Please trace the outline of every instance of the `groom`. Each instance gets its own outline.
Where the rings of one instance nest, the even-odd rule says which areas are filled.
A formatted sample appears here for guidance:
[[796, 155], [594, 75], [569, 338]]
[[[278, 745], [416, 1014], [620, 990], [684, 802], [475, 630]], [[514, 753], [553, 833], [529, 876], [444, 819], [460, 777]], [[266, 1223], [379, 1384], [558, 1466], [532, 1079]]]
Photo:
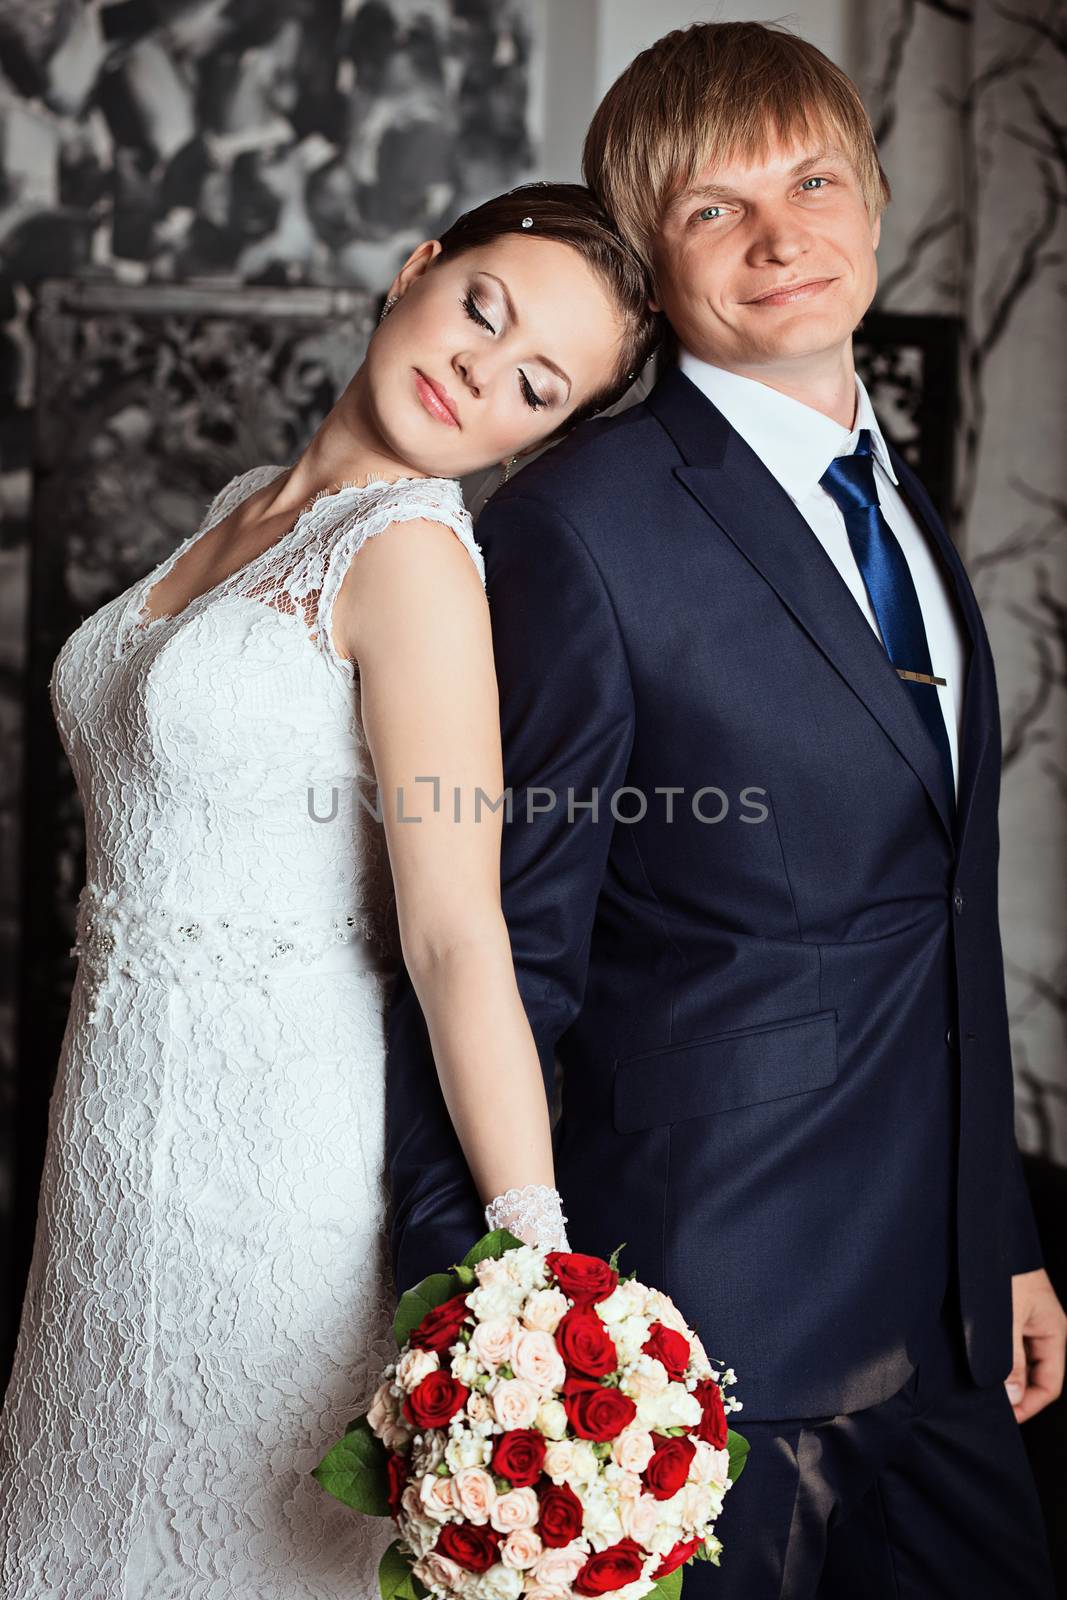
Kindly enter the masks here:
[[[1047, 1548], [1018, 1425], [1061, 1390], [1065, 1318], [1046, 1276], [1013, 1134], [1012, 1080], [997, 909], [999, 722], [992, 656], [969, 579], [921, 482], [883, 435], [853, 365], [851, 336], [875, 294], [879, 213], [890, 195], [855, 86], [811, 44], [764, 24], [704, 24], [670, 35], [635, 60], [600, 105], [586, 143], [585, 173], [653, 274], [681, 354], [643, 404], [584, 427], [498, 492], [481, 518], [512, 819], [503, 832], [503, 900], [520, 985], [550, 1091], [556, 1051], [564, 1072], [555, 1164], [574, 1249], [605, 1255], [625, 1241], [621, 1267], [670, 1292], [715, 1361], [735, 1367], [750, 1458], [721, 1515], [722, 1565], [686, 1568], [685, 1592], [699, 1596], [1052, 1600]], [[443, 1105], [417, 1001], [403, 977], [389, 1015], [388, 1105], [394, 1260], [400, 1288], [458, 1258], [485, 1228], [480, 1205]]]

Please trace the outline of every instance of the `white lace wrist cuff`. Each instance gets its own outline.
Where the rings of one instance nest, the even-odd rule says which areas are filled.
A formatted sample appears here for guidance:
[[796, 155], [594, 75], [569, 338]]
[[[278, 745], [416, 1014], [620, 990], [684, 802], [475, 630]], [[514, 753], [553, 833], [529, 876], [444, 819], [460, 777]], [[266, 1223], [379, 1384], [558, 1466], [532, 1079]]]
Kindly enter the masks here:
[[565, 1228], [567, 1218], [562, 1211], [562, 1198], [557, 1189], [537, 1184], [529, 1184], [519, 1188], [512, 1188], [493, 1198], [485, 1209], [485, 1217], [489, 1229], [506, 1228], [525, 1243], [548, 1249], [570, 1251]]

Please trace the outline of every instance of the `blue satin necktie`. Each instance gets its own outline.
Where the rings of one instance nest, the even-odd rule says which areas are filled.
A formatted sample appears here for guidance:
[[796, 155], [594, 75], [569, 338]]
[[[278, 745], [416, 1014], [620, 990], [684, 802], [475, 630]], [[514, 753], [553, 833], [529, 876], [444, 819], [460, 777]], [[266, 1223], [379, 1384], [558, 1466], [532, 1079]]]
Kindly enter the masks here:
[[[843, 513], [847, 533], [875, 614], [890, 661], [897, 667], [933, 676], [926, 633], [918, 597], [905, 555], [879, 506], [869, 428], [861, 429], [854, 454], [836, 457], [819, 480]], [[902, 679], [934, 741], [942, 761], [950, 816], [955, 814], [955, 790], [950, 745], [936, 685]]]

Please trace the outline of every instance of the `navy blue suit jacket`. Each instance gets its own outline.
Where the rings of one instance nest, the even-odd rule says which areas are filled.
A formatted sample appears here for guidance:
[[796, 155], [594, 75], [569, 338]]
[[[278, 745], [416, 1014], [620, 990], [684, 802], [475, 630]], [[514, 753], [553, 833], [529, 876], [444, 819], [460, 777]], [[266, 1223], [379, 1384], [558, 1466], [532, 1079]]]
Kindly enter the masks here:
[[[997, 902], [1000, 735], [993, 661], [970, 581], [934, 507], [907, 462], [891, 451], [903, 494], [947, 573], [968, 652], [957, 823], [951, 824], [936, 749], [880, 642], [800, 511], [720, 411], [674, 368], [639, 406], [583, 427], [497, 493], [479, 520], [500, 692], [505, 776], [514, 807], [502, 841], [502, 895], [519, 984], [550, 1091], [556, 1051], [564, 1073], [555, 1166], [575, 1249], [605, 1255], [625, 1241], [620, 1267], [671, 1293], [715, 1360], [734, 1366], [747, 1418], [830, 1415], [871, 1405], [895, 1391], [913, 1369], [956, 1260], [969, 1364], [977, 1382], [1002, 1381], [1012, 1366], [1010, 1275], [1043, 1264], [1013, 1131], [1013, 1092]], [[423, 1018], [406, 973], [400, 975], [388, 1017], [387, 1106], [393, 1260], [399, 1289], [458, 1259], [485, 1227], [481, 1208], [441, 1096]]]

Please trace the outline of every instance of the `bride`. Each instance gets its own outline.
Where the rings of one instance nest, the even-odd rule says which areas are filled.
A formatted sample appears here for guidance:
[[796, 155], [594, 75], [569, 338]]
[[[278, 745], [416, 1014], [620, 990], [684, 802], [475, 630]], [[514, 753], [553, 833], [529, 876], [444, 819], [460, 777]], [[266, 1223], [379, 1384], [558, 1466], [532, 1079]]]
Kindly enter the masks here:
[[456, 478], [532, 449], [620, 396], [656, 341], [642, 271], [582, 187], [532, 184], [482, 205], [412, 253], [395, 280], [365, 360], [305, 450], [291, 464], [253, 466], [219, 490], [200, 525], [159, 566], [81, 623], [57, 655], [50, 684], [54, 711], [85, 807], [88, 869], [77, 917], [78, 967], [52, 1100], [33, 1260], [0, 1428], [0, 1542], [4, 1600], [290, 1600], [371, 1597], [391, 1525], [356, 1517], [320, 1490], [308, 1473], [368, 1398], [393, 1345], [384, 1173], [385, 997], [397, 958], [384, 911], [391, 871], [399, 949], [423, 1008], [446, 1101], [490, 1222], [542, 1242], [565, 1244], [541, 1072], [515, 981], [499, 893], [502, 766], [485, 573]]

